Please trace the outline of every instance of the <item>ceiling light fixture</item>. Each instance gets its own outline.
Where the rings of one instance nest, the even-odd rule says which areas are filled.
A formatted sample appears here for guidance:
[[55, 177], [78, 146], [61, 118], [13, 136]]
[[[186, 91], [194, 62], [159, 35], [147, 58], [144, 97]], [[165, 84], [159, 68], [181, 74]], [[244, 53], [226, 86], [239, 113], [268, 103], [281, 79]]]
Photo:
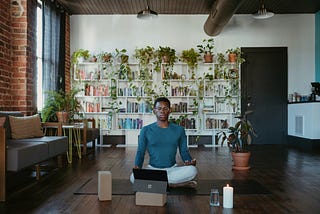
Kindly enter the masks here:
[[147, 7], [143, 10], [139, 12], [138, 11], [137, 18], [142, 19], [149, 19], [155, 17], [157, 17], [158, 13], [150, 9], [148, 2], [147, 0]]
[[274, 16], [274, 13], [273, 12], [267, 11], [267, 9], [265, 7], [263, 3], [262, 2], [261, 7], [255, 14], [252, 14], [253, 18], [258, 19], [265, 19], [270, 18]]

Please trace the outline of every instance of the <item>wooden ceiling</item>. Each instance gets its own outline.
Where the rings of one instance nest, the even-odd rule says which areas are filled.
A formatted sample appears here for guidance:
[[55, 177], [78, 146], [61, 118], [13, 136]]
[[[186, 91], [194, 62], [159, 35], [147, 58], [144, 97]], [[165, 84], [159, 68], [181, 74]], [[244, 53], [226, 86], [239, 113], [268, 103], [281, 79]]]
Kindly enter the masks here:
[[[149, 5], [150, 9], [156, 11], [159, 15], [164, 14], [209, 14], [211, 7], [215, 0], [56, 0], [71, 14], [84, 14], [136, 14], [140, 11], [146, 8], [147, 4]], [[313, 14], [320, 11], [320, 0], [263, 0], [265, 7], [276, 14]], [[240, 6], [236, 12], [236, 14], [254, 14], [260, 7], [262, 0], [243, 0]]]

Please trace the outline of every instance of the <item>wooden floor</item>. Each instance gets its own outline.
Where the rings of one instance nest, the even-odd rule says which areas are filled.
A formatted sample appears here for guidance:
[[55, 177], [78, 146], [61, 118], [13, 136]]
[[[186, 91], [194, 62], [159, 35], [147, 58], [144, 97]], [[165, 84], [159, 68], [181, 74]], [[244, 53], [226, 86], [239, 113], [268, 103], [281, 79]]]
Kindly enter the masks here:
[[[49, 174], [44, 175], [39, 182], [27, 175], [28, 172], [9, 175], [10, 179], [8, 182], [11, 190], [7, 202], [0, 203], [0, 213], [122, 213], [240, 213], [320, 213], [320, 154], [315, 152], [305, 152], [274, 145], [267, 146], [257, 146], [253, 148], [250, 171], [244, 172], [231, 170], [232, 163], [229, 150], [225, 147], [213, 148], [190, 148], [192, 155], [197, 159], [198, 179], [254, 179], [270, 190], [272, 194], [262, 194], [234, 195], [234, 209], [228, 209], [209, 206], [209, 194], [193, 196], [187, 195], [168, 195], [166, 207], [135, 206], [135, 199], [133, 195], [113, 195], [112, 201], [100, 202], [96, 195], [74, 195], [75, 190], [89, 178], [96, 176], [98, 170], [111, 170], [113, 178], [128, 178], [132, 167], [136, 148], [132, 147], [126, 148], [114, 148], [98, 147], [93, 155], [89, 155], [81, 160], [75, 160], [71, 165], [67, 165], [63, 168], [51, 170]], [[23, 176], [29, 177], [28, 183], [23, 183]], [[18, 189], [13, 183], [17, 182]], [[220, 196], [220, 204], [222, 201], [222, 196]]]

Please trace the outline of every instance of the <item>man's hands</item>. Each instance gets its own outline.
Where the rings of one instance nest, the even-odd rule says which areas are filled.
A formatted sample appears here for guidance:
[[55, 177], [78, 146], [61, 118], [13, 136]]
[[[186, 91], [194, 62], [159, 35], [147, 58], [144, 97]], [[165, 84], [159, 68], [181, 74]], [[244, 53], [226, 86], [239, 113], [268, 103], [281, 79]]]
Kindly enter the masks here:
[[196, 166], [196, 159], [192, 159], [191, 161], [185, 161], [185, 165], [192, 165]]

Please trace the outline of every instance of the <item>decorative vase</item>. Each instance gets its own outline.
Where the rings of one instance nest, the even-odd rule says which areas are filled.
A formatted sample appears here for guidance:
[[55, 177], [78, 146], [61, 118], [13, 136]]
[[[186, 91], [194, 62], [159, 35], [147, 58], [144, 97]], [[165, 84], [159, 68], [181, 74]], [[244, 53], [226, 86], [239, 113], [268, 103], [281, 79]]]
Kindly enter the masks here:
[[213, 61], [213, 55], [209, 54], [205, 54], [204, 57], [204, 62], [207, 63], [212, 63]]
[[249, 161], [251, 153], [249, 152], [232, 152], [232, 156], [234, 164], [232, 168], [234, 170], [246, 170], [250, 169], [249, 165]]

